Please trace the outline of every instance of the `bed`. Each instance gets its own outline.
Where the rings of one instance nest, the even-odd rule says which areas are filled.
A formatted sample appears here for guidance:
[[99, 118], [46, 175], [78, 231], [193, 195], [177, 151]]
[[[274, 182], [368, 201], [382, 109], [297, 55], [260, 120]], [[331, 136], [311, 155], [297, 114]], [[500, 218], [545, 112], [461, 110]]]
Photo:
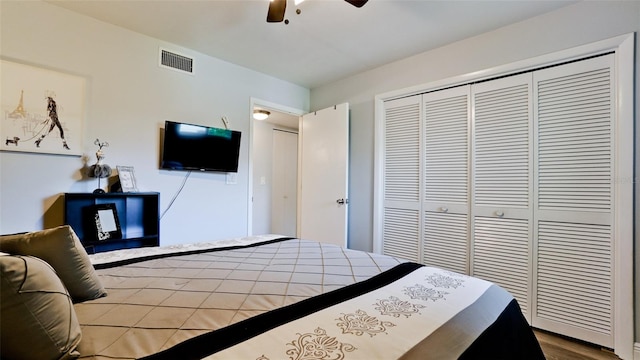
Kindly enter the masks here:
[[[77, 320], [80, 336], [69, 340], [62, 357], [79, 357], [83, 359], [454, 359], [544, 359], [540, 346], [512, 296], [501, 288], [487, 281], [382, 255], [353, 250], [307, 240], [270, 235], [188, 245], [113, 251], [87, 256], [95, 272], [93, 281], [98, 281], [107, 293], [94, 292], [91, 299], [74, 299], [71, 311]], [[0, 238], [0, 251], [7, 251]], [[3, 336], [3, 346], [9, 341]]]

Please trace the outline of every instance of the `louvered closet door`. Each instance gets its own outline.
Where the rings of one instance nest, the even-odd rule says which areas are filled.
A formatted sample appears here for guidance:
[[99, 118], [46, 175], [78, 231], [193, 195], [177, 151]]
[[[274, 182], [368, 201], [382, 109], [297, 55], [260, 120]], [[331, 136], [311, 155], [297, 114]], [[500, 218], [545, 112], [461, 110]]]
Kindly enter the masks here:
[[517, 300], [526, 318], [530, 321], [531, 276], [532, 200], [532, 138], [531, 134], [532, 118], [531, 74], [524, 74], [477, 84], [472, 87], [472, 92], [474, 115], [472, 119], [472, 180], [472, 248], [471, 269], [472, 275], [495, 282], [511, 292]]
[[540, 71], [534, 74], [535, 92], [537, 106], [535, 120], [537, 161], [536, 204], [536, 224], [534, 236], [537, 240], [537, 257], [534, 269], [536, 282], [533, 325], [539, 327], [613, 348], [613, 217], [612, 213], [613, 191], [613, 136], [614, 132], [613, 65], [614, 55], [608, 55]]
[[468, 216], [469, 170], [469, 143], [470, 85], [423, 94], [424, 126], [424, 184], [422, 262], [428, 265], [468, 274], [469, 234]]
[[384, 202], [382, 253], [388, 255], [395, 256], [416, 262], [420, 262], [420, 231], [421, 225], [420, 216], [421, 150], [420, 125], [421, 113], [421, 94], [408, 98], [393, 100], [385, 102], [384, 141], [384, 174], [383, 178]]

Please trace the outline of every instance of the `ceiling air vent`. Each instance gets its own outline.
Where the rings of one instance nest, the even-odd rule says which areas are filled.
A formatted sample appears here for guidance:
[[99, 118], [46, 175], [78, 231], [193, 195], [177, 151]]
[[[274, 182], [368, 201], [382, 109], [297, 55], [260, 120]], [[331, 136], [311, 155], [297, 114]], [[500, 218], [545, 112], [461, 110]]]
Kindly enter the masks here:
[[160, 66], [188, 73], [193, 75], [193, 59], [189, 57], [178, 54], [168, 51], [164, 49], [160, 49]]

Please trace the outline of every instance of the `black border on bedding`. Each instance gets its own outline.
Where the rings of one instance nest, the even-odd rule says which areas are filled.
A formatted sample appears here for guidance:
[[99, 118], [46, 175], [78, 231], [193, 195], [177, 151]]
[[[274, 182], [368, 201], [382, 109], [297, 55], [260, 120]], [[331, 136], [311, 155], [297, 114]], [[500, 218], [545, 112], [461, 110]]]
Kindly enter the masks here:
[[520, 359], [525, 360], [533, 360], [546, 359], [532, 329], [528, 324], [517, 301], [513, 299], [504, 310], [495, 322], [487, 328], [459, 358], [461, 360], [485, 359], [489, 355], [491, 359], [502, 360]]
[[277, 309], [253, 317], [214, 331], [192, 338], [161, 352], [142, 358], [146, 360], [200, 359], [240, 343], [255, 336], [275, 328], [281, 325], [358, 296], [385, 286], [401, 278], [423, 266], [415, 263], [402, 263], [386, 271], [366, 280]]
[[94, 264], [95, 270], [105, 269], [132, 264], [145, 261], [163, 258], [179, 256], [205, 253], [230, 250], [243, 248], [247, 248], [289, 240], [298, 239], [291, 237], [283, 237], [264, 241], [246, 245], [228, 246], [216, 248], [209, 248], [185, 251], [183, 252], [170, 252], [137, 257], [98, 264]]

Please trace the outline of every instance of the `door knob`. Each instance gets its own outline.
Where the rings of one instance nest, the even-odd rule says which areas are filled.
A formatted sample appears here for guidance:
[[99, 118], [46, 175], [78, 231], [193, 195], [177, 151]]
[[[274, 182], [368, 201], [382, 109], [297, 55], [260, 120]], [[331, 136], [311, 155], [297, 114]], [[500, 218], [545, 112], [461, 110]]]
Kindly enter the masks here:
[[340, 198], [342, 199], [337, 199], [336, 202], [341, 205], [348, 204], [348, 199], [344, 199]]

